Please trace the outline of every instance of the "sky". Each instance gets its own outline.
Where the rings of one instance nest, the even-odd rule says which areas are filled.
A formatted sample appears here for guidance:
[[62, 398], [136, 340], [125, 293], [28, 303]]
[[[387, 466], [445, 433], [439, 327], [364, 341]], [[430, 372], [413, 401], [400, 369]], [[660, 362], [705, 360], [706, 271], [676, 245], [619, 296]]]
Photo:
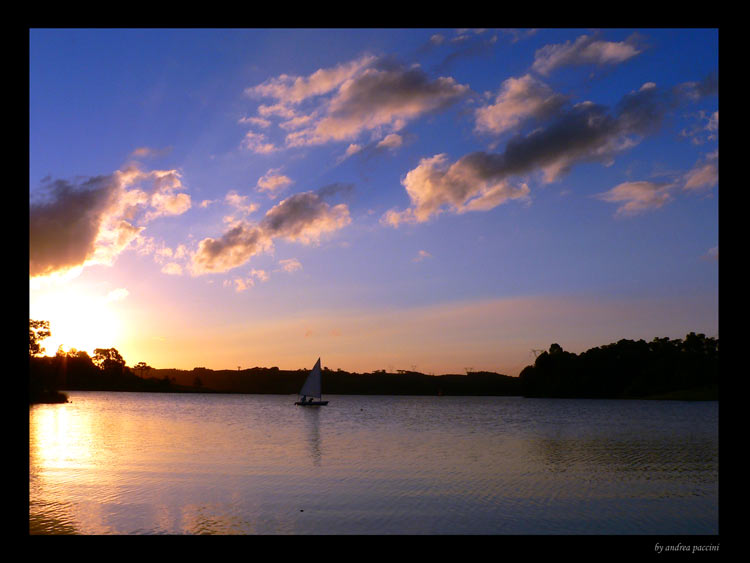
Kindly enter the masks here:
[[683, 338], [690, 331], [718, 337], [718, 29], [411, 29], [29, 29], [29, 318], [50, 321], [51, 337], [42, 342], [47, 351], [116, 347], [130, 367], [142, 361], [155, 368], [311, 368], [319, 356], [324, 367], [362, 372], [405, 369], [437, 374], [487, 370], [515, 376], [554, 342], [575, 353], [623, 339]]

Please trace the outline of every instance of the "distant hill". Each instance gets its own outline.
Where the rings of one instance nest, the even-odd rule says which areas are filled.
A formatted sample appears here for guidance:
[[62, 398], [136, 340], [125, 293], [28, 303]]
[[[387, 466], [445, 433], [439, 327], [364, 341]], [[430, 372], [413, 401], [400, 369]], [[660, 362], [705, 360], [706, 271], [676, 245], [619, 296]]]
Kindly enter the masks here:
[[[491, 372], [473, 372], [462, 374], [429, 375], [413, 371], [358, 373], [323, 369], [323, 394], [328, 395], [467, 395], [582, 398], [718, 400], [718, 339], [690, 332], [684, 339], [655, 338], [652, 342], [626, 340], [590, 349], [580, 354], [568, 353], [554, 343], [517, 377]], [[141, 363], [130, 369], [115, 349], [99, 349], [94, 361], [85, 352], [61, 353], [53, 357], [31, 356], [29, 362], [30, 403], [64, 400], [57, 392], [61, 390], [92, 390], [158, 392], [277, 394], [297, 394], [308, 374], [308, 370], [281, 370], [277, 367], [239, 370], [214, 370], [198, 367], [191, 370], [155, 369]]]
[[[362, 374], [323, 369], [323, 390], [324, 394], [421, 395], [520, 395], [520, 387], [518, 378], [490, 372], [475, 372], [464, 375], [452, 374], [434, 376], [415, 372], [386, 373], [382, 371]], [[243, 393], [294, 394], [298, 392], [308, 374], [308, 370], [281, 370], [275, 367], [269, 368], [257, 367], [243, 370], [212, 370], [197, 367], [192, 370], [154, 369], [151, 374], [158, 379], [166, 377], [180, 385], [188, 385], [225, 392]]]

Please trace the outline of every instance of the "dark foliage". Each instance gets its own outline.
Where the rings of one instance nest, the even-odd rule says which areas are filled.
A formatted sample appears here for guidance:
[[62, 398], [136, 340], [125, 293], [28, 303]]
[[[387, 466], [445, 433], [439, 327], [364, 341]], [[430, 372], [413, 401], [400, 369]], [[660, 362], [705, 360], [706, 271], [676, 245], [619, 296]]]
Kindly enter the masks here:
[[563, 351], [559, 345], [553, 344], [549, 351], [539, 355], [534, 365], [526, 367], [520, 374], [521, 388], [525, 397], [642, 398], [665, 396], [680, 391], [703, 389], [705, 398], [718, 398], [718, 340], [690, 332], [684, 339], [655, 338], [652, 342], [625, 340], [591, 349], [578, 355]]
[[[554, 343], [517, 377], [488, 372], [471, 372], [464, 375], [432, 375], [402, 370], [395, 374], [382, 371], [361, 374], [323, 368], [323, 392], [327, 395], [345, 394], [390, 395], [477, 395], [586, 398], [670, 398], [718, 399], [718, 340], [690, 332], [684, 339], [655, 338], [652, 342], [626, 340], [590, 349], [578, 355], [566, 351]], [[59, 390], [77, 390], [275, 394], [296, 394], [307, 376], [308, 370], [281, 370], [277, 367], [214, 371], [204, 368], [190, 370], [157, 370], [140, 361], [131, 369], [116, 349], [96, 349], [93, 358], [85, 352], [59, 350], [55, 357], [41, 357], [39, 342], [49, 334], [49, 324], [44, 321], [30, 321], [29, 402], [64, 402], [68, 398]]]

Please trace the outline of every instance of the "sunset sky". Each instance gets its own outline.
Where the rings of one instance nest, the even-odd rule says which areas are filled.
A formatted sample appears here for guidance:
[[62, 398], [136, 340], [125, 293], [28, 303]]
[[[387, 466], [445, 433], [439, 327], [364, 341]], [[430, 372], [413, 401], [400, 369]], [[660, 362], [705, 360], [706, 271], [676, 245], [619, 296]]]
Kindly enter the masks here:
[[324, 366], [354, 371], [414, 369], [427, 373], [463, 373], [466, 368], [516, 375], [554, 341], [572, 353], [623, 339], [681, 338], [692, 331], [718, 336], [718, 29], [247, 29], [31, 29], [29, 62], [30, 318], [50, 321], [52, 337], [41, 343], [47, 351], [117, 347], [130, 367], [143, 360], [154, 368], [310, 368], [319, 356]]

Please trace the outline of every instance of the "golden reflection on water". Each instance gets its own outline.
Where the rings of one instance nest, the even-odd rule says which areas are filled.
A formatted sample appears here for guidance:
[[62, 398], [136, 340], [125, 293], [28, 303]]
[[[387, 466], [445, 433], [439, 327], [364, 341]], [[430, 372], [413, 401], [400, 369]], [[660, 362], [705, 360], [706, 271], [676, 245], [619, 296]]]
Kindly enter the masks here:
[[[679, 408], [660, 415], [650, 403], [635, 412], [633, 404], [602, 404], [590, 415], [597, 425], [575, 423], [578, 403], [549, 403], [497, 398], [439, 398], [338, 397], [328, 408], [294, 408], [292, 396], [193, 396], [91, 392], [71, 394], [72, 404], [33, 406], [30, 412], [30, 532], [46, 534], [253, 534], [332, 533], [548, 533], [584, 531], [591, 533], [654, 530], [682, 533], [681, 522], [689, 522], [688, 532], [711, 530], [715, 512], [717, 444], [712, 435], [715, 418], [694, 425]], [[686, 435], [696, 434], [690, 455], [677, 455]], [[622, 433], [624, 417], [652, 420]], [[675, 436], [653, 430], [662, 424], [675, 427]]]
[[30, 428], [30, 454], [32, 461], [32, 467], [43, 467], [49, 470], [74, 467], [91, 459], [90, 417], [83, 413], [73, 414], [71, 406], [66, 404], [60, 405], [39, 405], [35, 407], [39, 410], [38, 415], [32, 418], [33, 423]]

